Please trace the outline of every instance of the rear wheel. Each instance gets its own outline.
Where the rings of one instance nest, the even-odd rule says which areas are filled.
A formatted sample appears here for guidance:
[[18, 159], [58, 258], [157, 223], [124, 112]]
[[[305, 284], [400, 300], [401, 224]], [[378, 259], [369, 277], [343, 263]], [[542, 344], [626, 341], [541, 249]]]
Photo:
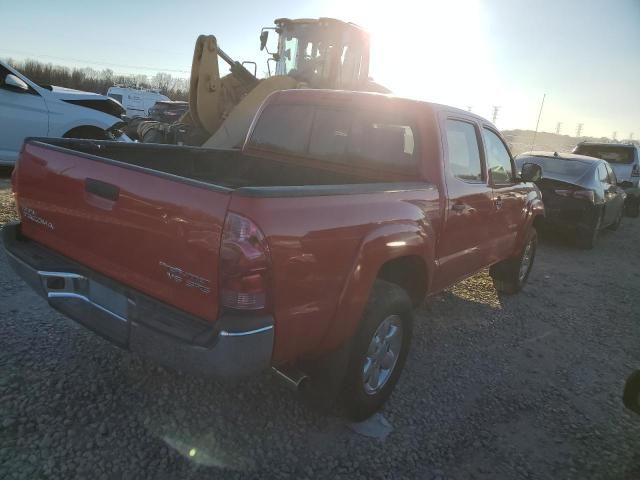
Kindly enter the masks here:
[[621, 209], [613, 224], [612, 224], [607, 227], [609, 230], [616, 231], [619, 227], [622, 221], [623, 215], [623, 210]]
[[581, 228], [581, 227], [576, 230], [575, 242], [578, 247], [584, 249], [593, 249], [597, 241], [599, 233], [601, 228], [602, 222], [602, 218], [603, 217], [599, 216], [595, 225], [590, 228]]
[[369, 417], [381, 408], [391, 394], [399, 378], [408, 354], [412, 333], [412, 303], [406, 291], [397, 285], [377, 279], [374, 286], [361, 323], [353, 343], [347, 373], [343, 385], [342, 400], [350, 418], [356, 421], [361, 421]]
[[623, 401], [625, 406], [636, 413], [640, 415], [640, 369], [629, 376], [625, 384], [623, 396]]
[[522, 251], [518, 257], [500, 262], [494, 265], [490, 269], [490, 274], [493, 280], [495, 287], [498, 292], [509, 294], [514, 294], [522, 290], [527, 281], [534, 262], [537, 246], [537, 231], [532, 227], [524, 247]]
[[637, 218], [640, 214], [640, 199], [635, 199], [632, 201], [628, 202], [626, 206], [625, 207], [625, 211], [626, 215], [633, 218]]

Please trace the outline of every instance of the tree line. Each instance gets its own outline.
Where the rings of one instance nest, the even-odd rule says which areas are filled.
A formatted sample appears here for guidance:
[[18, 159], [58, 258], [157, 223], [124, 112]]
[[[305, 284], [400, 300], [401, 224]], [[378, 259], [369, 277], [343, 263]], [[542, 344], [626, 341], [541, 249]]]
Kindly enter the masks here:
[[147, 89], [156, 89], [173, 100], [188, 100], [189, 90], [189, 79], [175, 77], [168, 73], [159, 72], [152, 76], [142, 74], [130, 75], [115, 74], [111, 69], [98, 70], [88, 67], [82, 68], [61, 66], [30, 59], [19, 61], [9, 59], [7, 62], [37, 84], [53, 85], [102, 94], [106, 94], [109, 87], [117, 85]]

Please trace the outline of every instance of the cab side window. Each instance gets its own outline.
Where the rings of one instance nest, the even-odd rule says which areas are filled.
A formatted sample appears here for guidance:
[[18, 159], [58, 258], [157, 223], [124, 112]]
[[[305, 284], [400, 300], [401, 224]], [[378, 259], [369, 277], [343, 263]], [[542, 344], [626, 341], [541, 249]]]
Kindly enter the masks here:
[[446, 122], [446, 135], [447, 139], [449, 167], [452, 173], [455, 177], [467, 182], [474, 183], [480, 183], [484, 182], [482, 170], [482, 166], [478, 141], [475, 126], [468, 122], [449, 119]]
[[608, 173], [606, 169], [604, 164], [599, 164], [597, 169], [598, 179], [603, 185], [609, 183]]
[[484, 127], [484, 136], [485, 142], [487, 163], [491, 180], [495, 184], [511, 184], [516, 182], [510, 155], [505, 145], [496, 133]]
[[617, 185], [617, 178], [614, 171], [613, 170], [609, 164], [605, 164], [605, 167], [607, 171], [608, 175], [608, 180], [609, 184], [613, 185]]

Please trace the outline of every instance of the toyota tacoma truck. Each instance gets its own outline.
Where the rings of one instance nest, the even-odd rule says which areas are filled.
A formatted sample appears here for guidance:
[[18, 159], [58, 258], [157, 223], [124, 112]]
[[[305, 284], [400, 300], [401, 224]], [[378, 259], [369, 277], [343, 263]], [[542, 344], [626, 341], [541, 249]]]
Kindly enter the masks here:
[[241, 151], [83, 140], [33, 138], [26, 140], [11, 181], [21, 221], [3, 228], [4, 246], [14, 270], [58, 311], [121, 346], [173, 369], [215, 377], [236, 377], [254, 374], [270, 367], [295, 382], [303, 372], [311, 385], [330, 385], [352, 419], [364, 419], [381, 407], [395, 386], [406, 359], [412, 333], [412, 309], [424, 300], [488, 266], [498, 292], [515, 293], [524, 286], [535, 258], [537, 224], [545, 211], [535, 184], [540, 167], [528, 164], [517, 174], [510, 151], [494, 126], [477, 115], [450, 107], [378, 94], [315, 90], [292, 90], [273, 93], [259, 109]]

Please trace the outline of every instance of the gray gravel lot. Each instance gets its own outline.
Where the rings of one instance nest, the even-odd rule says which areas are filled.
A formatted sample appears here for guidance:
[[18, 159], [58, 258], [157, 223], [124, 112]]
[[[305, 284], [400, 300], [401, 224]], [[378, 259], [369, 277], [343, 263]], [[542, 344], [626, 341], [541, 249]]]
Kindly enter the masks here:
[[[299, 402], [295, 395], [267, 376], [238, 385], [219, 384], [168, 372], [121, 350], [55, 313], [9, 270], [4, 255], [0, 255], [0, 478], [184, 479], [241, 478], [594, 479], [640, 479], [640, 419], [625, 411], [620, 400], [625, 377], [640, 364], [640, 221], [626, 218], [618, 232], [605, 232], [594, 251], [579, 251], [556, 236], [542, 240], [528, 289], [518, 296], [499, 299], [486, 274], [479, 274], [437, 298], [417, 313], [416, 334], [405, 372], [383, 414], [395, 429], [384, 441], [355, 434], [341, 419], [322, 415]], [[7, 193], [8, 182], [0, 179], [0, 224], [13, 216]]]

